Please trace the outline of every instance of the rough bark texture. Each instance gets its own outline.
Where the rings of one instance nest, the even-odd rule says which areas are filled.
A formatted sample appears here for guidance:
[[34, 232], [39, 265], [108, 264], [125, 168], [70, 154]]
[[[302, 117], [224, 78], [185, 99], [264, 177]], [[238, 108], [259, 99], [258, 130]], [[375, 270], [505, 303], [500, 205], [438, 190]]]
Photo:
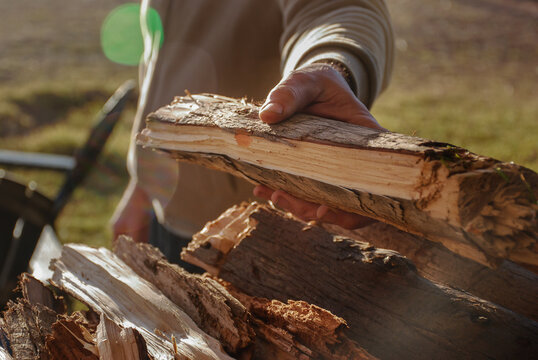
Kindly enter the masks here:
[[[473, 154], [461, 148], [393, 133], [382, 132], [336, 121], [304, 115], [298, 115], [282, 123], [270, 126], [259, 121], [257, 107], [243, 102], [208, 96], [196, 96], [194, 101], [189, 98], [179, 98], [171, 105], [160, 109], [149, 116], [147, 127], [139, 137], [139, 144], [171, 152], [175, 158], [228, 172], [254, 182], [281, 189], [304, 199], [369, 216], [389, 223], [403, 230], [424, 236], [430, 240], [441, 242], [452, 251], [490, 266], [498, 265], [502, 259], [508, 258], [519, 263], [538, 265], [538, 224], [537, 219], [538, 175], [529, 169]], [[358, 181], [357, 187], [330, 180], [331, 175], [357, 169], [368, 162], [347, 162], [340, 166], [341, 171], [333, 171], [321, 176], [321, 172], [308, 172], [308, 167], [289, 169], [286, 161], [268, 166], [263, 164], [273, 155], [266, 155], [272, 145], [291, 152], [305, 164], [320, 165], [316, 155], [325, 151], [334, 153], [331, 163], [337, 162], [339, 153], [364, 159], [370, 157], [379, 163], [378, 171], [382, 174], [394, 164], [393, 171], [401, 171], [401, 176], [387, 176], [377, 183], [372, 179], [367, 185], [371, 191], [360, 186], [361, 177], [355, 176], [349, 181]], [[204, 134], [209, 132], [234, 141], [226, 145], [204, 151], [205, 142]], [[194, 127], [199, 135], [197, 139], [180, 138], [181, 132]], [[301, 152], [302, 144], [319, 147], [317, 154]], [[263, 151], [254, 151], [252, 143], [266, 146]], [[413, 174], [411, 184], [404, 183], [408, 174]], [[401, 187], [401, 195], [393, 193]]]
[[96, 312], [104, 315], [122, 328], [134, 328], [143, 336], [150, 356], [157, 359], [169, 359], [175, 357], [202, 359], [230, 359], [215, 339], [206, 334], [179, 308], [153, 285], [137, 275], [120, 259], [105, 248], [95, 249], [80, 245], [65, 245], [62, 251], [62, 256], [52, 262], [51, 267], [54, 271], [53, 280], [55, 285], [85, 303]]
[[376, 247], [395, 250], [410, 259], [416, 266], [419, 274], [425, 278], [469, 292], [476, 296], [502, 306], [537, 321], [538, 317], [538, 275], [508, 260], [503, 261], [495, 270], [453, 253], [441, 245], [412, 234], [406, 233], [387, 224], [376, 223], [369, 226], [351, 231], [332, 225], [323, 225], [326, 229], [335, 234], [345, 235], [358, 240], [370, 243]]
[[[306, 224], [269, 207], [260, 206], [250, 210], [249, 218], [233, 237], [225, 239], [236, 244], [227, 254], [223, 250], [218, 264], [209, 264], [218, 270], [218, 276], [249, 295], [283, 301], [302, 300], [321, 307], [344, 319], [350, 327], [346, 334], [374, 356], [385, 359], [406, 358], [422, 359], [439, 358], [445, 359], [462, 358], [529, 358], [538, 352], [538, 324], [506, 309], [463, 292], [433, 283], [419, 276], [411, 262], [394, 251], [377, 249], [369, 244], [331, 234], [319, 227]], [[195, 257], [195, 247], [186, 250]], [[208, 238], [216, 238], [215, 233]], [[198, 244], [203, 244], [199, 237]]]
[[248, 323], [248, 313], [244, 306], [216, 281], [207, 277], [188, 273], [180, 267], [167, 261], [159, 250], [147, 244], [138, 244], [125, 237], [119, 237], [115, 244], [115, 254], [134, 270], [137, 274], [157, 287], [167, 297], [190, 316], [202, 330], [219, 340], [230, 354], [234, 354], [251, 344], [254, 334]]
[[46, 349], [50, 359], [67, 359], [94, 360], [100, 359], [93, 332], [92, 334], [88, 324], [80, 313], [75, 313], [70, 316], [60, 315], [58, 319], [52, 326], [52, 331], [46, 340]]
[[345, 321], [326, 310], [314, 305], [309, 304], [303, 301], [296, 301], [290, 300], [286, 303], [275, 300], [248, 296], [235, 288], [230, 284], [220, 280], [229, 291], [246, 306], [253, 317], [252, 325], [256, 333], [256, 343], [252, 353], [253, 359], [278, 359], [282, 360], [309, 359], [330, 359], [335, 360], [358, 359], [376, 359], [346, 337], [342, 330], [348, 327]]
[[45, 344], [46, 338], [51, 332], [52, 324], [56, 322], [57, 314], [49, 308], [39, 304], [32, 305], [24, 299], [18, 299], [18, 302], [9, 302], [6, 310], [3, 315], [4, 321], [3, 325], [9, 341], [9, 345], [14, 358], [23, 360], [48, 359], [48, 354], [45, 350]]

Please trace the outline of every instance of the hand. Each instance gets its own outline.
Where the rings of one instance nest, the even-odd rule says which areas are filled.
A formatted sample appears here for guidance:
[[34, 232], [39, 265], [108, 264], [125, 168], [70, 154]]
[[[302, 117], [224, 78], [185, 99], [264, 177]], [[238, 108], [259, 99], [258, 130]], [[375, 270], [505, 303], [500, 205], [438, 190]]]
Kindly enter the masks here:
[[323, 64], [311, 64], [293, 72], [279, 82], [270, 92], [259, 113], [260, 119], [269, 124], [280, 122], [299, 112], [320, 116], [372, 128], [384, 130], [370, 113], [364, 104], [360, 102], [350, 88], [343, 76], [329, 65]]
[[[272, 89], [260, 111], [260, 119], [265, 122], [271, 124], [280, 122], [299, 112], [330, 118], [368, 127], [384, 130], [361, 102], [355, 96], [344, 78], [331, 66], [323, 64], [311, 64], [291, 73]], [[276, 205], [306, 221], [315, 220], [335, 224], [347, 229], [352, 229], [365, 226], [375, 221], [364, 216], [335, 209], [296, 198], [281, 190], [275, 191], [263, 185], [259, 185], [253, 191], [254, 195], [270, 200]]]
[[112, 225], [114, 240], [120, 235], [126, 235], [132, 237], [135, 242], [149, 242], [149, 235], [151, 216], [151, 201], [145, 192], [134, 183], [130, 183], [125, 192], [122, 199], [110, 221]]

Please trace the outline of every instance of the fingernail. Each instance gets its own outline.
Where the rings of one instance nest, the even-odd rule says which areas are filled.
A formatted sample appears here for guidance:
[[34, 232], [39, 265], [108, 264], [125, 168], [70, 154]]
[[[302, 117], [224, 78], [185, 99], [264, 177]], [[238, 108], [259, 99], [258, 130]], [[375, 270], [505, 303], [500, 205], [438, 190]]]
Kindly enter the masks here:
[[265, 105], [261, 108], [261, 112], [271, 112], [280, 115], [282, 115], [283, 111], [283, 106], [278, 103], [271, 102]]

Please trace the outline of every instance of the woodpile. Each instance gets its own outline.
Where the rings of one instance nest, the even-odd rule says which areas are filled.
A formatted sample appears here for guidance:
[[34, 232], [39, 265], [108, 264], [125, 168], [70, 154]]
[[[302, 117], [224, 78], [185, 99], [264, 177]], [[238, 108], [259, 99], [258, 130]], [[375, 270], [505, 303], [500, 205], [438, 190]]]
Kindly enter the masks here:
[[[21, 275], [19, 299], [8, 304], [0, 319], [0, 359], [262, 359], [531, 359], [538, 354], [538, 298], [536, 201], [538, 176], [528, 169], [472, 154], [460, 148], [300, 115], [283, 124], [270, 126], [257, 122], [257, 108], [252, 104], [219, 97], [197, 95], [178, 100], [150, 116], [147, 128], [138, 140], [143, 144], [171, 154], [175, 158], [234, 173], [255, 182], [282, 189], [306, 199], [382, 220], [359, 230], [346, 230], [333, 225], [305, 222], [268, 204], [246, 203], [233, 206], [198, 232], [181, 254], [183, 259], [206, 270], [205, 275], [192, 274], [166, 260], [157, 248], [121, 237], [116, 240], [113, 251], [72, 244], [64, 246], [61, 257], [52, 261], [53, 276], [46, 285], [26, 274]], [[354, 164], [361, 172], [313, 168], [311, 158], [324, 155], [336, 166]], [[64, 299], [73, 297], [87, 306], [87, 311], [68, 312]]]

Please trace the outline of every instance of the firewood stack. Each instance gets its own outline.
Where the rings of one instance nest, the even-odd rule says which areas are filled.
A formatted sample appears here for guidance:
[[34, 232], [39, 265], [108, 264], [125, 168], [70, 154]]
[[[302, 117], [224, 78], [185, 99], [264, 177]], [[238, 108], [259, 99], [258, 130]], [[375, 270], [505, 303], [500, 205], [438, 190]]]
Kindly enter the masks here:
[[[121, 237], [116, 240], [113, 251], [78, 245], [65, 245], [61, 257], [50, 264], [54, 273], [48, 288], [25, 273], [20, 280], [21, 298], [9, 304], [0, 321], [0, 359], [331, 359], [446, 359], [463, 358], [516, 359], [535, 358], [538, 353], [538, 230], [537, 219], [538, 175], [528, 169], [472, 154], [461, 148], [301, 115], [283, 124], [270, 126], [257, 122], [257, 108], [252, 104], [220, 97], [196, 95], [178, 100], [150, 116], [147, 129], [138, 138], [142, 144], [171, 154], [175, 158], [234, 173], [254, 182], [281, 189], [312, 201], [374, 217], [381, 221], [353, 232], [335, 226], [305, 222], [268, 204], [246, 203], [235, 205], [198, 232], [181, 254], [183, 259], [208, 271], [203, 275], [194, 275], [167, 261], [157, 248]], [[346, 165], [340, 173], [307, 166], [324, 153]], [[88, 306], [89, 311], [67, 314], [60, 294], [73, 296]], [[360, 179], [352, 167], [370, 168], [374, 175]], [[373, 158], [384, 167], [377, 169], [367, 159]], [[400, 172], [404, 178], [390, 178]]]

